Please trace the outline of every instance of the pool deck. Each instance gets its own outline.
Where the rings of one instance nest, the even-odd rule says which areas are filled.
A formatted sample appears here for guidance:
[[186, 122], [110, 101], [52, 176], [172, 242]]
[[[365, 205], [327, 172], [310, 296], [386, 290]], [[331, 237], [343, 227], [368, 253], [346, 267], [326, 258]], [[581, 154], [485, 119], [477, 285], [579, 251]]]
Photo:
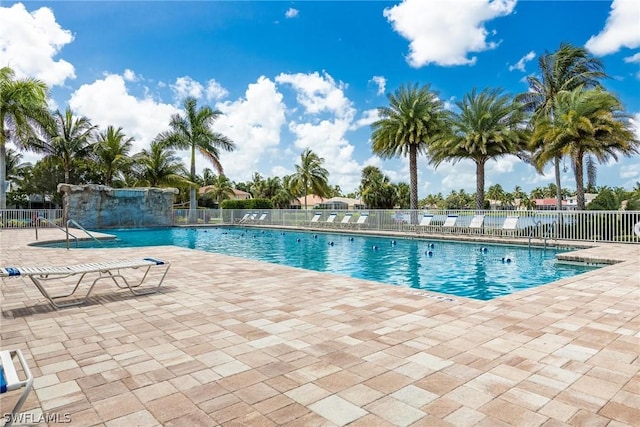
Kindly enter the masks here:
[[[0, 266], [59, 265], [153, 256], [169, 260], [173, 264], [159, 293], [137, 297], [106, 283], [98, 285], [85, 305], [55, 311], [31, 282], [21, 278], [1, 279], [0, 349], [21, 348], [36, 378], [34, 388], [22, 410], [35, 419], [71, 419], [68, 425], [87, 426], [216, 426], [613, 426], [637, 425], [640, 418], [640, 245], [604, 244], [574, 252], [566, 258], [618, 263], [588, 273], [485, 302], [314, 272], [176, 247], [73, 250], [32, 247], [34, 230], [0, 230]], [[0, 414], [9, 411], [21, 393], [14, 391], [0, 396]], [[40, 230], [40, 240], [60, 239], [60, 230]]]

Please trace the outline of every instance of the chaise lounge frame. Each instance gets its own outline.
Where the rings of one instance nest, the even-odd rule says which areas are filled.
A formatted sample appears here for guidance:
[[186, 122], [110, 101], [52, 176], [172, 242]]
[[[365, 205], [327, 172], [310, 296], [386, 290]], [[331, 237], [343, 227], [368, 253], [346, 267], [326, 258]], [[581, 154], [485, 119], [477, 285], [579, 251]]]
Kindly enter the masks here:
[[[15, 349], [11, 350], [4, 350], [0, 351], [0, 356], [1, 382], [0, 393], [10, 392], [24, 387], [25, 389], [19, 399], [10, 413], [4, 414], [6, 420], [5, 427], [11, 426], [18, 412], [26, 400], [33, 386], [34, 377], [31, 373], [23, 355], [20, 349]], [[16, 357], [21, 366], [25, 379], [20, 379], [14, 363]]]
[[[143, 258], [96, 263], [65, 266], [19, 267], [10, 267], [0, 268], [0, 278], [9, 277], [29, 277], [44, 297], [56, 308], [61, 308], [80, 305], [86, 302], [98, 280], [111, 279], [119, 289], [128, 289], [136, 296], [149, 294], [157, 292], [164, 280], [171, 264], [169, 262], [153, 258]], [[46, 288], [46, 284], [51, 281], [72, 277], [80, 275], [71, 292], [61, 295], [51, 295]], [[137, 289], [145, 282], [152, 267], [159, 267], [165, 270], [160, 272], [161, 276], [156, 285], [142, 290]], [[58, 302], [64, 299], [75, 297], [86, 275], [99, 274], [91, 283], [86, 294], [70, 301]], [[141, 269], [143, 276], [139, 281], [133, 282], [127, 279], [121, 270]]]

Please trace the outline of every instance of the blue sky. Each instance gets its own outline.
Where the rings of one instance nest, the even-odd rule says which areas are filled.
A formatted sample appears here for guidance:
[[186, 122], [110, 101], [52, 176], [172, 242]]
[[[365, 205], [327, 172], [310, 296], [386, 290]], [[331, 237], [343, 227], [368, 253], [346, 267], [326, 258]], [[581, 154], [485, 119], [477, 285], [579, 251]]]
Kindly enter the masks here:
[[[402, 1], [230, 1], [164, 2], [146, 1], [100, 2], [92, 1], [0, 2], [0, 65], [10, 65], [19, 76], [39, 77], [52, 87], [52, 108], [70, 108], [104, 128], [112, 124], [135, 138], [134, 153], [148, 146], [153, 137], [167, 128], [171, 114], [179, 113], [180, 101], [189, 94], [224, 113], [214, 127], [235, 141], [237, 151], [221, 154], [221, 162], [230, 180], [247, 181], [255, 171], [266, 177], [292, 173], [302, 151], [308, 147], [324, 157], [331, 182], [347, 192], [357, 189], [363, 166], [377, 165], [395, 182], [409, 182], [407, 159], [382, 160], [371, 153], [370, 134], [377, 107], [388, 105], [386, 95], [406, 83], [429, 84], [450, 110], [472, 88], [501, 87], [510, 95], [528, 90], [524, 77], [536, 74], [539, 55], [556, 50], [562, 41], [585, 47], [602, 60], [610, 77], [604, 85], [621, 98], [640, 135], [640, 3], [636, 0], [590, 1], [442, 0], [406, 0]], [[423, 158], [419, 159], [419, 197], [454, 190], [475, 191], [475, 171], [473, 163], [444, 164], [435, 169]], [[486, 165], [486, 187], [498, 183], [511, 192], [516, 184], [527, 191], [554, 182], [551, 166], [543, 177], [513, 156], [508, 156]], [[632, 188], [640, 178], [640, 156], [599, 166], [597, 184]], [[563, 176], [563, 186], [575, 188], [571, 168]], [[197, 158], [198, 170], [208, 166], [204, 158]], [[25, 154], [26, 160], [36, 160], [32, 154]], [[180, 153], [187, 163], [188, 153]]]

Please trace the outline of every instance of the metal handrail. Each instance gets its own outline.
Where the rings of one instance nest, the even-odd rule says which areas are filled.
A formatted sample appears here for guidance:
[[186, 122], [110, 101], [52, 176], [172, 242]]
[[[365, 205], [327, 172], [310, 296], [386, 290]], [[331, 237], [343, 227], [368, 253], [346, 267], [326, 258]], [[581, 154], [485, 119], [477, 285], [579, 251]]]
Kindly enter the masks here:
[[[68, 234], [69, 223], [70, 224], [72, 224], [86, 233], [89, 237], [97, 242], [101, 245], [103, 244], [101, 241], [94, 236], [77, 222], [72, 219], [69, 219], [66, 223], [66, 230]], [[69, 249], [69, 241], [67, 238], [67, 249]], [[76, 239], [76, 247], [77, 245], [77, 237]]]
[[68, 232], [68, 226], [67, 229], [63, 228], [46, 218], [42, 216], [38, 216], [36, 219], [38, 220], [35, 223], [35, 228], [36, 240], [38, 240], [38, 226], [37, 228], [38, 221], [40, 220], [44, 221], [44, 222], [53, 226], [53, 227], [58, 229], [66, 233], [66, 237], [67, 249], [69, 248], [69, 236], [73, 237], [76, 243], [76, 248], [77, 246], [78, 238], [74, 235]]
[[[535, 229], [541, 225], [542, 225], [542, 221], [540, 220], [538, 220], [531, 229], [531, 230], [528, 237], [528, 246], [530, 249], [531, 245], [531, 239], [533, 235]], [[545, 250], [546, 248], [546, 239], [545, 241]]]

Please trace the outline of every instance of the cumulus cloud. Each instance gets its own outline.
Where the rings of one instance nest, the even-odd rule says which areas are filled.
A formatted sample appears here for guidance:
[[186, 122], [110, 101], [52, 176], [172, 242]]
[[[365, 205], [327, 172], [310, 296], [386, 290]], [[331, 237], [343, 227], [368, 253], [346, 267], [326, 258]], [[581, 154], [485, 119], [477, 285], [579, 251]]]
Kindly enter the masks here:
[[365, 126], [369, 126], [380, 118], [378, 114], [378, 109], [371, 109], [369, 110], [364, 110], [360, 118], [353, 123], [351, 130], [355, 130]]
[[161, 132], [167, 130], [172, 115], [180, 112], [177, 108], [171, 105], [157, 102], [150, 98], [139, 99], [129, 93], [124, 76], [112, 74], [90, 84], [81, 85], [71, 96], [69, 103], [70, 108], [78, 115], [83, 115], [89, 117], [93, 123], [104, 129], [108, 126], [122, 127], [125, 134], [136, 139], [133, 144], [132, 154], [138, 152], [144, 148], [148, 148], [151, 141]]
[[602, 56], [614, 53], [624, 47], [633, 49], [634, 48], [640, 47], [640, 32], [637, 25], [640, 21], [640, 3], [636, 0], [614, 0], [611, 5], [611, 9], [603, 30], [598, 34], [591, 37], [587, 42], [585, 47], [596, 55]]
[[534, 51], [531, 51], [524, 56], [514, 65], [509, 66], [509, 71], [520, 70], [518, 71], [525, 72], [525, 69], [526, 63], [530, 61], [535, 58], [535, 54], [536, 55]]
[[297, 102], [304, 108], [306, 114], [317, 114], [325, 112], [333, 114], [341, 118], [352, 118], [355, 113], [352, 103], [344, 94], [345, 84], [341, 82], [336, 82], [326, 71], [322, 74], [316, 72], [308, 74], [301, 73], [293, 74], [287, 74], [283, 73], [277, 76], [275, 80], [279, 84], [289, 84], [296, 92]]
[[406, 60], [413, 67], [420, 67], [434, 63], [442, 66], [473, 65], [478, 58], [467, 56], [473, 52], [479, 52], [495, 48], [499, 43], [487, 40], [489, 32], [485, 27], [485, 23], [495, 18], [512, 14], [517, 0], [465, 0], [443, 1], [404, 0], [400, 4], [384, 10], [384, 15], [396, 31], [410, 42], [410, 52]]
[[628, 57], [626, 57], [624, 58], [624, 62], [627, 63], [636, 63], [640, 62], [640, 52]]
[[175, 98], [178, 102], [182, 101], [185, 97], [193, 97], [197, 99], [201, 98], [203, 94], [204, 88], [202, 84], [188, 76], [185, 76], [177, 78], [175, 83], [169, 85], [173, 93]]
[[[283, 102], [283, 95], [279, 93], [274, 82], [262, 75], [256, 82], [249, 85], [243, 98], [216, 104], [216, 107], [223, 113], [214, 124], [214, 129], [230, 138], [236, 145], [236, 150], [232, 152], [222, 152], [220, 159], [225, 171], [225, 175], [236, 181], [245, 181], [250, 179], [254, 171], [258, 169], [259, 161], [263, 160], [265, 151], [279, 146], [281, 129], [285, 122], [285, 106]], [[282, 159], [275, 156], [274, 160], [278, 161]]]
[[640, 112], [638, 112], [633, 115], [630, 119], [630, 121], [635, 133], [635, 138], [640, 141]]
[[380, 95], [384, 95], [386, 86], [386, 79], [382, 76], [373, 76], [370, 82], [373, 82], [377, 87], [377, 94]]
[[215, 79], [211, 79], [207, 84], [206, 91], [206, 99], [210, 101], [215, 100], [220, 100], [228, 95], [228, 91], [218, 83]]
[[0, 62], [2, 66], [8, 65], [14, 70], [18, 78], [33, 77], [40, 79], [50, 86], [65, 84], [65, 80], [75, 78], [75, 73], [73, 65], [61, 59], [53, 59], [59, 54], [63, 47], [73, 41], [73, 36], [71, 32], [62, 28], [57, 22], [51, 9], [43, 7], [32, 12], [28, 12], [23, 4], [17, 3], [8, 8], [0, 7]]
[[124, 80], [128, 82], [132, 82], [136, 81], [138, 77], [136, 76], [135, 72], [129, 69], [125, 69], [123, 76]]
[[297, 17], [299, 14], [299, 10], [298, 10], [294, 8], [289, 8], [285, 13], [285, 17], [289, 19]]

